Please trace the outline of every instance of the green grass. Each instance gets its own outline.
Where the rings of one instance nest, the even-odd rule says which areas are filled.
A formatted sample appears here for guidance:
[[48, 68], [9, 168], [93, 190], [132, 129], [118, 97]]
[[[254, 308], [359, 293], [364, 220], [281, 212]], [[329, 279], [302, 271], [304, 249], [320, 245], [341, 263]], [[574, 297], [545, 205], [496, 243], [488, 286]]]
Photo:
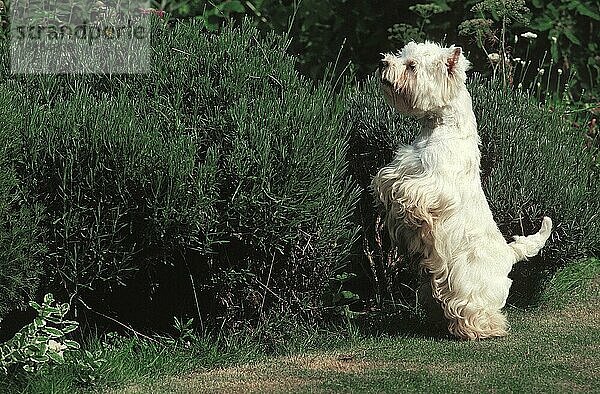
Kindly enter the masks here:
[[540, 300], [542, 305], [555, 306], [559, 306], [577, 300], [584, 299], [589, 296], [589, 292], [595, 287], [588, 284], [595, 279], [600, 277], [600, 259], [593, 258], [584, 260], [580, 262], [569, 265], [563, 269], [558, 271], [550, 281], [548, 286]]
[[559, 311], [541, 310], [533, 313], [511, 311], [510, 318], [513, 324], [511, 335], [504, 339], [475, 342], [461, 342], [448, 339], [387, 337], [354, 339], [331, 351], [319, 351], [295, 355], [282, 356], [219, 369], [176, 374], [152, 383], [130, 385], [123, 388], [108, 391], [114, 393], [128, 393], [147, 392], [159, 393], [232, 392], [441, 392], [597, 392], [600, 375], [600, 312], [594, 300], [582, 304], [569, 306]]
[[32, 376], [22, 375], [0, 382], [6, 392], [55, 393], [92, 392], [120, 393], [275, 392], [441, 392], [597, 392], [600, 373], [600, 280], [598, 274], [599, 260], [587, 260], [560, 270], [547, 288], [543, 306], [534, 310], [507, 309], [513, 329], [507, 338], [474, 342], [461, 342], [442, 335], [410, 334], [399, 328], [396, 334], [371, 335], [351, 324], [334, 331], [295, 325], [292, 320], [278, 319], [274, 326], [265, 325], [256, 330], [216, 338], [202, 337], [174, 344], [158, 343], [116, 336], [93, 341], [85, 347], [108, 360], [96, 370], [97, 381], [93, 386], [77, 384], [83, 370], [73, 365], [46, 369]]

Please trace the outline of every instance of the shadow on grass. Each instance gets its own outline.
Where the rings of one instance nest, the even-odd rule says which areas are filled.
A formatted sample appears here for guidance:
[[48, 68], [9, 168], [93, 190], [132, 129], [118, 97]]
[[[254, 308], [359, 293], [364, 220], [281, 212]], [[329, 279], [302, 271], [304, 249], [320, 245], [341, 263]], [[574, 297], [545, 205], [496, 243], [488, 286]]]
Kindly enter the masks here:
[[384, 312], [385, 311], [374, 312], [361, 316], [356, 322], [357, 328], [362, 335], [369, 336], [385, 336], [420, 338], [436, 340], [456, 340], [447, 330], [447, 323], [441, 311], [433, 308], [427, 309], [417, 308], [413, 308], [409, 310], [404, 310]]

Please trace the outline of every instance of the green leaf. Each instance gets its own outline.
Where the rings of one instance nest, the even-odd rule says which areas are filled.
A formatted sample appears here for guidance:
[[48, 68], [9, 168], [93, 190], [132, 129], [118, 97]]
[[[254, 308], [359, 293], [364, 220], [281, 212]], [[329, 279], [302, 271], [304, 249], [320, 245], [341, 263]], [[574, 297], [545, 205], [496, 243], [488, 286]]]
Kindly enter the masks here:
[[333, 279], [336, 281], [341, 282], [345, 282], [356, 277], [357, 275], [354, 273], [349, 273], [345, 272], [335, 276]]
[[245, 9], [243, 5], [242, 5], [240, 1], [234, 0], [235, 1], [230, 1], [219, 4], [218, 7], [221, 11], [226, 12], [231, 12], [244, 13]]
[[574, 44], [579, 45], [581, 45], [581, 43], [579, 39], [574, 35], [573, 31], [569, 30], [564, 30], [563, 32], [568, 39]]
[[63, 344], [64, 343], [70, 350], [79, 350], [81, 347], [79, 343], [75, 341], [71, 340], [64, 340]]
[[68, 303], [64, 303], [59, 306], [59, 310], [60, 309], [62, 315], [64, 316], [69, 310], [70, 309], [70, 305]]
[[63, 326], [62, 331], [61, 329], [63, 335], [66, 334], [70, 333], [74, 331], [78, 328], [78, 325], [68, 325], [64, 327]]
[[41, 331], [49, 335], [53, 338], [63, 337], [63, 332], [60, 330], [53, 327], [44, 327]]
[[37, 363], [44, 363], [49, 361], [49, 354], [51, 353], [48, 353], [48, 355], [38, 355], [36, 354], [29, 357], [30, 360]]
[[42, 355], [46, 353], [48, 349], [48, 344], [46, 343], [42, 343], [38, 345], [38, 354]]
[[576, 8], [577, 12], [581, 15], [589, 17], [595, 20], [600, 21], [600, 15], [595, 12], [587, 7], [585, 4], [578, 2]]
[[61, 364], [64, 363], [64, 356], [61, 354], [53, 350], [49, 350], [47, 354], [51, 360], [52, 360], [57, 363]]
[[51, 323], [58, 324], [62, 323], [63, 321], [61, 317], [53, 315], [48, 315], [50, 316], [46, 316], [45, 319], [46, 320]]
[[532, 22], [530, 26], [535, 30], [542, 31], [546, 31], [550, 29], [554, 26], [555, 21], [547, 15], [544, 15], [538, 18], [537, 18], [533, 21]]
[[43, 317], [53, 314], [60, 314], [60, 309], [56, 307], [46, 306], [44, 306], [41, 311], [41, 313]]
[[360, 297], [356, 294], [350, 291], [344, 290], [345, 291], [341, 291], [340, 294], [344, 299], [349, 300], [358, 300]]
[[44, 301], [42, 301], [46, 304], [49, 304], [53, 302], [54, 301], [54, 297], [52, 293], [49, 293], [44, 296]]
[[34, 327], [36, 330], [40, 328], [45, 326], [46, 325], [46, 321], [40, 317], [36, 317], [34, 320], [33, 325], [34, 323]]

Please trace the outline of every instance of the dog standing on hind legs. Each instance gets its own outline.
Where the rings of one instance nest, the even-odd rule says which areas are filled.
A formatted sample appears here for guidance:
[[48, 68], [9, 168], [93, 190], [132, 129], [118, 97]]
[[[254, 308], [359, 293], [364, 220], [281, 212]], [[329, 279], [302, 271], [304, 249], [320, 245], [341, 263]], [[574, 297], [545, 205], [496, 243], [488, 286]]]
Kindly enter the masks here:
[[481, 185], [479, 139], [471, 98], [465, 86], [466, 74], [469, 64], [459, 47], [444, 48], [429, 42], [418, 44], [411, 42], [404, 47], [398, 55], [386, 54], [381, 61], [377, 73], [386, 101], [401, 113], [417, 117], [421, 124], [421, 131], [411, 145], [401, 146], [391, 164], [379, 170], [372, 183], [376, 197], [384, 206], [386, 213], [385, 219], [392, 241], [398, 241], [401, 236], [406, 240], [409, 250], [422, 256], [421, 266], [431, 275], [432, 295], [441, 305], [451, 333], [457, 337], [470, 340], [504, 336], [508, 330], [507, 318], [501, 311], [505, 304], [511, 284], [508, 275], [515, 263], [536, 255], [545, 244], [551, 233], [552, 221], [547, 217], [543, 218], [541, 228], [536, 234], [528, 236], [514, 236], [514, 242], [507, 244], [494, 221]]

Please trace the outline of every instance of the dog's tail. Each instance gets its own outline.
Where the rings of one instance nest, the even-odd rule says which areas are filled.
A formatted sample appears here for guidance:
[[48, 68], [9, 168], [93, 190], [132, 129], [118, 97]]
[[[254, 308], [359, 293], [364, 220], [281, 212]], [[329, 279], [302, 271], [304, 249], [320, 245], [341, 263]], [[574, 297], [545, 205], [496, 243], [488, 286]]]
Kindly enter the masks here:
[[548, 217], [544, 217], [542, 223], [540, 230], [535, 234], [528, 236], [514, 236], [515, 241], [509, 244], [509, 245], [514, 251], [516, 258], [516, 262], [526, 260], [527, 258], [535, 256], [544, 246], [551, 233], [552, 225], [552, 220]]

